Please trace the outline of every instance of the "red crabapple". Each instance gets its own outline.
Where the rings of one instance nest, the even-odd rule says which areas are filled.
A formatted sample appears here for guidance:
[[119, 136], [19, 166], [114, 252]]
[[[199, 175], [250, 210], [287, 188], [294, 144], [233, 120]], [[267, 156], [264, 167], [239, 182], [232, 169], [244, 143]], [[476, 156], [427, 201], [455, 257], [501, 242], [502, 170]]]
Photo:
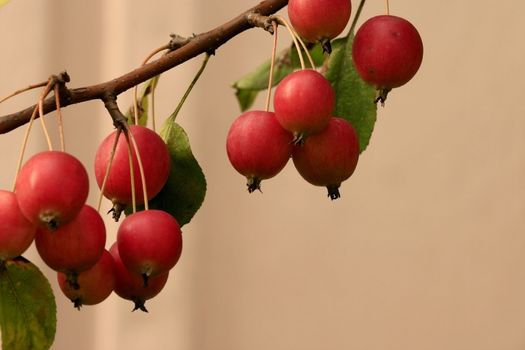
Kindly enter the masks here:
[[327, 51], [330, 51], [329, 41], [339, 35], [345, 28], [349, 20], [351, 13], [351, 0], [289, 0], [288, 5], [288, 15], [292, 25], [300, 36], [309, 42], [321, 42], [323, 46], [327, 45]]
[[374, 86], [378, 91], [379, 95], [376, 101], [384, 102], [390, 90], [406, 84], [417, 72], [421, 64], [423, 56], [423, 45], [422, 40], [416, 28], [408, 21], [400, 17], [389, 15], [382, 15], [368, 19], [359, 29], [355, 35], [352, 51], [354, 63], [358, 73], [364, 81]]
[[[146, 188], [149, 200], [158, 194], [167, 181], [170, 168], [170, 155], [166, 144], [158, 134], [146, 127], [135, 125], [129, 125], [130, 130], [136, 140], [145, 175]], [[103, 194], [118, 206], [123, 207], [132, 203], [131, 178], [127, 142], [123, 133], [119, 138], [113, 161]], [[98, 186], [101, 187], [111, 155], [113, 145], [117, 132], [115, 131], [103, 140], [97, 151], [95, 161], [95, 174]], [[137, 203], [144, 204], [142, 185], [137, 157], [134, 148], [131, 147], [133, 158], [134, 183]]]
[[72, 286], [77, 286], [76, 278], [79, 273], [88, 269], [95, 265], [102, 255], [106, 241], [106, 232], [103, 220], [98, 212], [90, 206], [85, 205], [75, 219], [53, 231], [46, 229], [38, 228], [35, 238], [35, 244], [38, 252], [43, 261], [53, 270], [68, 274], [68, 280]]
[[128, 270], [142, 277], [146, 286], [150, 278], [165, 273], [175, 266], [179, 259], [182, 251], [182, 236], [179, 224], [175, 218], [166, 212], [159, 210], [146, 210], [137, 212], [126, 217], [120, 225], [117, 234], [117, 240], [120, 257]]
[[292, 142], [293, 136], [281, 127], [273, 112], [257, 111], [248, 111], [240, 115], [232, 124], [229, 130], [226, 143], [226, 148], [228, 157], [232, 165], [238, 172], [246, 177], [248, 189], [250, 193], [256, 190], [260, 190], [260, 182], [275, 176], [284, 168], [291, 156], [293, 148]]
[[145, 306], [145, 302], [159, 294], [166, 284], [169, 275], [169, 271], [160, 275], [149, 279], [146, 287], [144, 283], [143, 279], [140, 275], [130, 272], [123, 263], [120, 257], [118, 246], [116, 242], [110, 247], [110, 253], [113, 257], [115, 270], [115, 293], [123, 299], [134, 301], [134, 307], [133, 311], [140, 309], [141, 311], [148, 312]]
[[59, 286], [64, 295], [69, 298], [77, 309], [80, 309], [82, 305], [94, 305], [102, 302], [114, 291], [115, 281], [114, 262], [110, 253], [105, 249], [102, 255], [98, 262], [93, 267], [78, 274], [77, 283], [77, 288], [69, 283], [67, 275], [57, 271], [57, 278]]
[[294, 143], [298, 144], [302, 143], [307, 136], [319, 132], [325, 128], [332, 115], [335, 105], [335, 92], [327, 79], [321, 74], [314, 70], [308, 69], [296, 71], [288, 75], [280, 82], [275, 91], [274, 100], [274, 105], [275, 115], [278, 121], [284, 129], [290, 132], [294, 135]]
[[89, 182], [87, 172], [80, 161], [68, 153], [56, 151], [47, 151], [36, 154], [27, 161], [21, 169], [16, 182], [15, 190], [21, 211], [35, 225], [53, 230], [70, 221], [78, 214], [86, 201], [89, 190]]
[[36, 231], [36, 226], [29, 221], [22, 213], [19, 207], [15, 192], [0, 190], [0, 262], [14, 258], [22, 254], [32, 244]]
[[359, 141], [355, 130], [349, 122], [341, 118], [332, 117], [326, 129], [319, 133], [311, 136], [307, 139], [302, 147], [295, 147], [292, 157], [294, 165], [302, 177], [308, 182], [314, 185], [327, 187], [328, 191], [328, 196], [333, 200], [340, 197], [339, 190], [340, 184], [352, 175], [357, 165], [359, 154]]

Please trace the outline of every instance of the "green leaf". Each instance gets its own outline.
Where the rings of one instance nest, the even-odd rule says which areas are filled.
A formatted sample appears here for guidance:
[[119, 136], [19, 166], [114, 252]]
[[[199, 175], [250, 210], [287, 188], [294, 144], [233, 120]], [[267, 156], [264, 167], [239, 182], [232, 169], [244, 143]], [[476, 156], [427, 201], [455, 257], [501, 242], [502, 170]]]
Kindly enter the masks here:
[[326, 64], [328, 69], [325, 75], [332, 84], [336, 93], [337, 99], [334, 115], [344, 118], [352, 123], [359, 136], [361, 152], [365, 150], [368, 144], [376, 121], [377, 107], [374, 101], [376, 93], [375, 89], [363, 81], [357, 73], [354, 66], [352, 56], [352, 50], [353, 34], [344, 38], [338, 39], [332, 42], [332, 52]]
[[54, 340], [56, 328], [56, 306], [54, 296], [48, 281], [36, 266], [24, 258], [20, 257], [0, 264], [0, 324], [2, 336], [3, 350], [42, 350], [50, 348]]
[[[253, 104], [259, 92], [267, 90], [271, 63], [271, 59], [268, 59], [253, 71], [247, 74], [233, 84], [233, 86], [236, 90], [236, 95], [242, 112], [249, 109]], [[284, 77], [298, 68], [300, 68], [300, 63], [295, 46], [282, 51], [276, 55], [273, 78], [273, 82], [272, 86], [276, 86]], [[310, 47], [309, 51], [316, 66], [321, 65], [324, 59], [322, 48], [318, 45]], [[308, 61], [305, 56], [305, 63], [308, 68]]]
[[[149, 96], [157, 86], [160, 76], [158, 75], [148, 81], [144, 87], [141, 93], [137, 98], [138, 102], [138, 113], [139, 125], [145, 126], [148, 120], [149, 100]], [[135, 124], [134, 110], [134, 106], [131, 106], [125, 115], [129, 124]]]
[[168, 212], [175, 217], [181, 226], [189, 223], [204, 201], [206, 190], [206, 180], [201, 168], [191, 151], [189, 139], [183, 128], [174, 121], [174, 114], [164, 123], [160, 134], [168, 146], [171, 158], [171, 167], [169, 177], [167, 183], [158, 195], [150, 201], [150, 208], [162, 209]]

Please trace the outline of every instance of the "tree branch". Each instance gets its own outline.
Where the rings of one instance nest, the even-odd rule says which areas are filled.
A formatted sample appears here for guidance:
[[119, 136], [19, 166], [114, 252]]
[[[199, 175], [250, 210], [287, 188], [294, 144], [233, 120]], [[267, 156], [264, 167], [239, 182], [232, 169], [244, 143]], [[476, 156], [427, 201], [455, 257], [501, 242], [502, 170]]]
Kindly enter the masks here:
[[[255, 26], [263, 26], [259, 20], [254, 20], [258, 15], [265, 16], [270, 16], [288, 4], [288, 0], [265, 0], [229, 21], [207, 32], [192, 37], [187, 43], [156, 60], [110, 81], [95, 85], [72, 89], [62, 89], [60, 97], [61, 107], [97, 99], [103, 100], [108, 95], [116, 96], [135, 86], [152, 78], [181, 64], [203, 53], [212, 53], [229, 40], [242, 32]], [[35, 107], [34, 105], [20, 111], [0, 117], [0, 134], [7, 133], [28, 122]], [[55, 97], [51, 96], [45, 100], [43, 105], [44, 115], [56, 109]]]

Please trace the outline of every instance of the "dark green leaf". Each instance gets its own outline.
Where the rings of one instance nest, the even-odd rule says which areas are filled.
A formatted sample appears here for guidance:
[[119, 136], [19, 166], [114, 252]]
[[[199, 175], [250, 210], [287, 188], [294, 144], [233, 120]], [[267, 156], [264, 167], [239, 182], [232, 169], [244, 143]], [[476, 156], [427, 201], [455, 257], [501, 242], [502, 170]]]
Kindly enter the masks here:
[[[158, 83], [160, 76], [156, 76], [149, 80], [143, 88], [141, 94], [137, 98], [138, 113], [139, 125], [145, 126], [148, 120], [149, 100], [149, 96], [156, 87]], [[131, 106], [128, 110], [126, 114], [127, 119], [129, 124], [135, 124], [134, 110], [134, 106]]]
[[150, 201], [150, 207], [165, 210], [175, 217], [181, 226], [189, 222], [193, 217], [200, 207], [204, 199], [206, 191], [206, 181], [201, 168], [191, 151], [189, 139], [183, 128], [179, 125], [170, 116], [165, 123], [160, 134], [167, 144], [171, 158], [171, 167], [169, 177], [167, 183], [158, 195]]
[[[267, 90], [271, 63], [270, 58], [257, 68], [234, 83], [233, 86], [236, 90], [236, 94], [241, 110], [244, 111], [248, 109], [252, 106], [255, 99], [260, 91]], [[283, 78], [294, 70], [300, 67], [300, 63], [295, 46], [284, 50], [276, 55], [273, 78], [273, 86], [277, 85]], [[324, 58], [322, 50], [319, 45], [314, 45], [309, 51], [314, 62], [317, 66], [322, 64]], [[308, 61], [305, 56], [305, 63], [308, 68]]]
[[367, 84], [360, 78], [355, 69], [352, 58], [352, 50], [353, 34], [344, 38], [336, 40], [332, 42], [332, 52], [327, 62], [328, 70], [325, 75], [332, 84], [337, 95], [336, 107], [334, 115], [344, 118], [352, 123], [359, 136], [361, 152], [365, 150], [369, 142], [374, 126], [376, 119], [377, 107], [374, 101], [376, 92], [374, 88]]
[[54, 340], [56, 328], [56, 306], [54, 296], [48, 281], [35, 265], [22, 257], [0, 264], [0, 322], [2, 337], [3, 350], [42, 350], [50, 348]]

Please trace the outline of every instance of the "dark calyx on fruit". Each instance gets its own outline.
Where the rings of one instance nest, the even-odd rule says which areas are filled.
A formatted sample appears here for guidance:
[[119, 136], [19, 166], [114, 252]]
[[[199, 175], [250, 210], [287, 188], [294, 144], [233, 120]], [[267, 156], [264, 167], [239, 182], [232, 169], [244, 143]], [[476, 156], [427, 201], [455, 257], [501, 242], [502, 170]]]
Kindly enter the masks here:
[[326, 187], [328, 191], [328, 196], [331, 200], [335, 200], [341, 197], [339, 190], [340, 184], [336, 184], [338, 185], [332, 185], [326, 186]]
[[262, 193], [261, 186], [260, 188], [261, 183], [261, 179], [260, 179], [256, 177], [248, 177], [247, 180], [247, 188], [249, 193], [252, 193], [257, 190]]
[[132, 311], [133, 312], [137, 310], [140, 310], [147, 313], [149, 312], [145, 306], [145, 300], [144, 300], [141, 298], [135, 298], [132, 300], [134, 303], [134, 307]]

